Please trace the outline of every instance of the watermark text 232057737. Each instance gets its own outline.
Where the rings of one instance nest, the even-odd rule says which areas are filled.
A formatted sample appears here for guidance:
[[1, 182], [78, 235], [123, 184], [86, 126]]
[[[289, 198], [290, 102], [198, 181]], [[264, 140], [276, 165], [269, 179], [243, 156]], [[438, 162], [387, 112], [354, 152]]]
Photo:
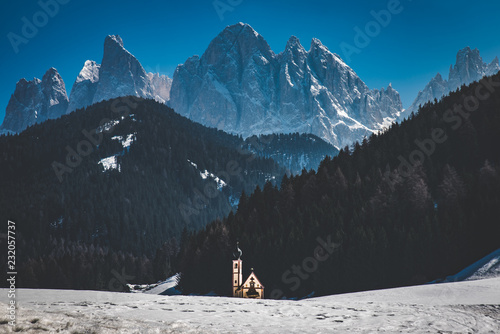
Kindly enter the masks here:
[[15, 222], [9, 220], [7, 229], [8, 229], [7, 237], [8, 239], [8, 272], [10, 273], [15, 272], [15, 247], [16, 249], [15, 240]]

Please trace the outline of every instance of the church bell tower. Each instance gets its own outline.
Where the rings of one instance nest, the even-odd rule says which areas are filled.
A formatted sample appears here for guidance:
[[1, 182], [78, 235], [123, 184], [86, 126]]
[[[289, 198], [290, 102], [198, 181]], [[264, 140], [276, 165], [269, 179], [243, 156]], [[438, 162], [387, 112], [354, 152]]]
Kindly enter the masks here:
[[242, 252], [240, 248], [239, 247], [239, 243], [237, 243], [237, 254], [238, 258], [235, 260], [233, 260], [233, 273], [232, 278], [233, 282], [232, 287], [233, 285], [233, 297], [243, 297], [243, 292], [241, 288], [242, 283], [243, 285], [242, 274], [242, 262], [241, 258]]

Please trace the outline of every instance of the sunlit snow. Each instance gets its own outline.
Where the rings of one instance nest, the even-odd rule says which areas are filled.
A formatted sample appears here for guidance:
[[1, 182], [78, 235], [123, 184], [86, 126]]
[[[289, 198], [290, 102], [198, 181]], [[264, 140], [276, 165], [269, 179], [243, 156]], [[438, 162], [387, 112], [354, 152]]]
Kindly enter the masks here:
[[120, 172], [121, 170], [121, 168], [119, 164], [117, 163], [116, 156], [109, 156], [111, 157], [104, 158], [99, 161], [98, 164], [101, 164], [103, 167], [105, 172], [106, 171], [116, 169]]
[[112, 120], [97, 128], [96, 132], [99, 133], [103, 132], [104, 131], [108, 131], [115, 126], [121, 122], [118, 120]]
[[[217, 184], [217, 188], [218, 190], [222, 190], [227, 184], [226, 182], [207, 170], [203, 171], [199, 171], [201, 178], [205, 180], [206, 179], [210, 178], [214, 180]], [[187, 161], [195, 168], [198, 169], [198, 168], [197, 164], [193, 162], [188, 159]]]
[[123, 147], [123, 148], [127, 148], [130, 147], [131, 143], [133, 143], [135, 139], [135, 133], [133, 134], [129, 134], [124, 140], [123, 136], [115, 136], [110, 139], [115, 140], [120, 140]]

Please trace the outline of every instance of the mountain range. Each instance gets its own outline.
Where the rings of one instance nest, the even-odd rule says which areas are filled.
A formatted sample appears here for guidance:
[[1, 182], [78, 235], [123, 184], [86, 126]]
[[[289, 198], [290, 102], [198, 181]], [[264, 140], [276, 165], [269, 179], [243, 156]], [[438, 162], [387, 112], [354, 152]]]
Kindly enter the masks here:
[[64, 82], [55, 68], [50, 68], [41, 80], [35, 78], [30, 81], [22, 79], [16, 84], [16, 88], [7, 106], [5, 119], [0, 129], [0, 133], [18, 133], [30, 126], [50, 119], [54, 119], [78, 109], [86, 107], [101, 101], [123, 96], [134, 96], [152, 99], [164, 103], [169, 99], [171, 79], [163, 75], [147, 73], [137, 59], [124, 48], [122, 39], [118, 36], [110, 35], [105, 38], [103, 58], [101, 64], [91, 60], [87, 60], [75, 81], [68, 99]]
[[478, 81], [485, 76], [490, 76], [496, 74], [500, 69], [499, 60], [496, 56], [491, 63], [484, 63], [477, 48], [472, 50], [469, 46], [457, 52], [455, 66], [450, 65], [448, 80], [443, 79], [442, 75], [438, 72], [423, 89], [418, 93], [416, 98], [412, 104], [407, 110], [409, 112], [417, 112], [420, 105], [423, 105], [427, 102], [441, 99], [445, 95], [455, 90], [461, 86], [470, 84], [474, 81]]
[[350, 144], [389, 124], [400, 116], [402, 106], [399, 94], [389, 85], [387, 89], [371, 90], [339, 56], [330, 52], [318, 39], [313, 39], [309, 51], [305, 50], [298, 38], [291, 36], [283, 52], [275, 54], [263, 37], [247, 24], [240, 23], [226, 28], [212, 41], [202, 56], [193, 56], [177, 67], [173, 77], [170, 105], [177, 112], [205, 125], [246, 136], [278, 132], [285, 133], [294, 132], [314, 134], [338, 147]]
[[317, 39], [313, 39], [307, 51], [295, 36], [290, 37], [283, 52], [276, 54], [263, 37], [247, 24], [239, 23], [227, 27], [213, 39], [202, 56], [192, 56], [176, 68], [172, 79], [166, 76], [146, 72], [138, 60], [124, 48], [123, 40], [117, 34], [105, 37], [103, 57], [101, 64], [91, 60], [86, 61], [74, 83], [68, 100], [64, 83], [56, 69], [51, 68], [42, 79], [20, 80], [7, 106], [5, 119], [0, 129], [0, 133], [19, 133], [29, 126], [111, 98], [129, 95], [152, 99], [170, 106], [178, 113], [204, 125], [247, 137], [275, 133], [303, 133], [314, 134], [338, 148], [351, 144], [388, 127], [392, 123], [400, 120], [426, 102], [437, 99], [462, 85], [495, 73], [500, 69], [497, 58], [488, 64], [483, 63], [478, 50], [467, 47], [457, 53], [455, 66], [450, 68], [449, 80], [444, 80], [439, 73], [428, 83], [408, 109], [404, 110], [398, 92], [389, 84], [387, 88], [370, 89], [361, 79], [338, 55], [333, 53]]

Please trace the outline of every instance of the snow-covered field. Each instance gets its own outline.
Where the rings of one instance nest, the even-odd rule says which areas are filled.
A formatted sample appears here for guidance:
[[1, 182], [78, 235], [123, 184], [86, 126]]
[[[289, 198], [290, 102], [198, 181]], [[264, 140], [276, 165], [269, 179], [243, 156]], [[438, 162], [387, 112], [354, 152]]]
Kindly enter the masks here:
[[[138, 293], [120, 293], [87, 291], [22, 289], [18, 291], [17, 329], [0, 322], [0, 332], [11, 332], [46, 333], [50, 332], [73, 333], [314, 333], [500, 333], [500, 277], [482, 280], [436, 284], [322, 297], [298, 301], [255, 300], [219, 297], [179, 296], [162, 296]], [[1, 289], [0, 321], [7, 319], [7, 289]]]

